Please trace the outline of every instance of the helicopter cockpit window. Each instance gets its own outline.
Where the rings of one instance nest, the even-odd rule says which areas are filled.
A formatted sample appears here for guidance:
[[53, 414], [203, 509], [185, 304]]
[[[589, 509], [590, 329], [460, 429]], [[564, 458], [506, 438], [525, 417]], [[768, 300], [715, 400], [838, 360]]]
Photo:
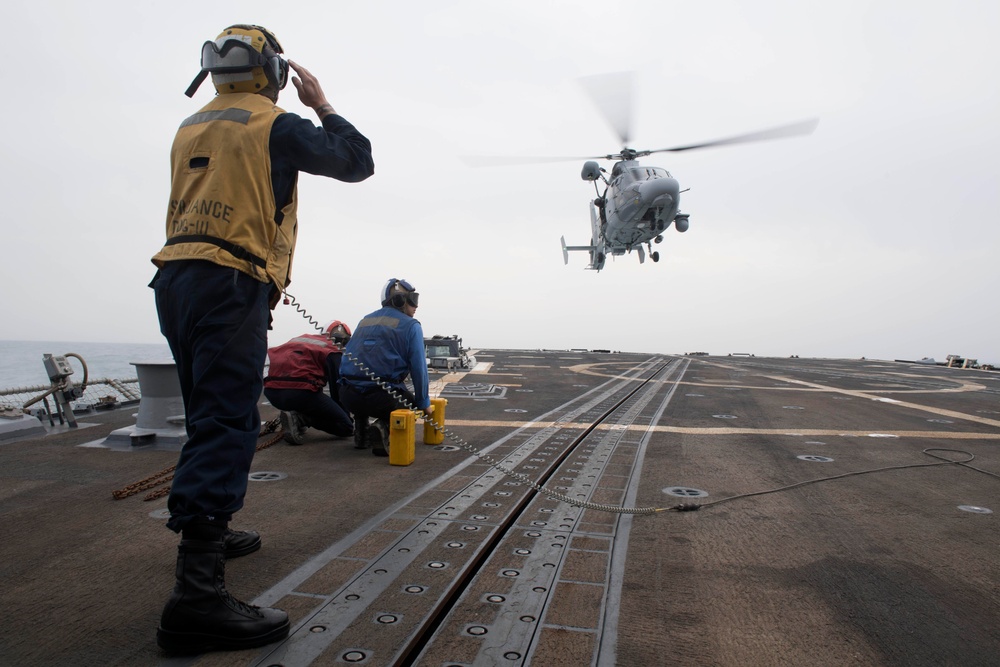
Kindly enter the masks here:
[[670, 174], [664, 169], [656, 167], [637, 167], [630, 170], [633, 179], [640, 181], [661, 178], [670, 178]]

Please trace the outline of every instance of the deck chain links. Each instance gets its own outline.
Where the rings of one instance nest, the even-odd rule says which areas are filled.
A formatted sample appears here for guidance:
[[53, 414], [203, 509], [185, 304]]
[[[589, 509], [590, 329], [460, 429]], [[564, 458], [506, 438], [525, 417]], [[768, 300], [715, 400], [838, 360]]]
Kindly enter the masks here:
[[[172, 480], [176, 465], [167, 468], [150, 476], [112, 492], [112, 497], [116, 500], [120, 500], [163, 484]], [[278, 430], [280, 418], [276, 417], [262, 425], [258, 438], [274, 432]], [[284, 434], [284, 430], [279, 430], [273, 437], [263, 442], [258, 443], [255, 451], [260, 451], [269, 447], [280, 441]], [[151, 501], [168, 495], [171, 487], [167, 485], [144, 496], [143, 501]]]

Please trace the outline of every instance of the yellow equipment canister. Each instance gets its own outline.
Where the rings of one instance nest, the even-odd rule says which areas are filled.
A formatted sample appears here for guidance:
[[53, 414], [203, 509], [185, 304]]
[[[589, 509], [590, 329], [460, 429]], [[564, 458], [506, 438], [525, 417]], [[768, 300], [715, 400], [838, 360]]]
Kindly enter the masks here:
[[415, 460], [415, 415], [411, 410], [402, 409], [393, 411], [390, 415], [389, 426], [389, 463], [393, 465], [408, 466]]
[[[444, 440], [445, 410], [447, 403], [447, 399], [439, 398], [433, 398], [430, 402], [434, 409], [432, 413], [424, 419], [424, 427], [423, 440], [424, 444], [435, 445], [441, 444]], [[435, 424], [439, 427], [435, 429]]]

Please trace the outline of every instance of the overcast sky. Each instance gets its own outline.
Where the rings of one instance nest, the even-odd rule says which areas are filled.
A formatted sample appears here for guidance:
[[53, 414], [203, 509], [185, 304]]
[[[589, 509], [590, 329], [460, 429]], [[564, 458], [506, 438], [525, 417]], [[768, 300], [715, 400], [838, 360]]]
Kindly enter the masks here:
[[[162, 246], [169, 185], [168, 151], [177, 125], [215, 94], [206, 82], [191, 101], [182, 94], [199, 68], [200, 45], [234, 22], [258, 23], [274, 30], [289, 57], [314, 71], [335, 108], [372, 140], [377, 173], [363, 184], [346, 184], [303, 174], [300, 178], [300, 234], [290, 291], [318, 320], [343, 319], [352, 325], [378, 305], [378, 291], [388, 277], [408, 278], [421, 293], [420, 318], [426, 334], [459, 334], [470, 347], [602, 348], [651, 353], [688, 352], [915, 359], [952, 353], [999, 362], [1000, 208], [1000, 2], [980, 1], [572, 1], [213, 2], [178, 0], [169, 3], [36, 1], [9, 6], [4, 35], [9, 64], [0, 191], [6, 209], [0, 270], [5, 306], [0, 339], [160, 343], [148, 259]], [[646, 157], [642, 163], [666, 168], [688, 189], [680, 201], [692, 224], [685, 235], [668, 229], [657, 264], [630, 255], [609, 259], [604, 272], [586, 271], [582, 252], [564, 266], [559, 241], [587, 243], [593, 186], [580, 179], [581, 162], [471, 169], [462, 155], [595, 155], [619, 150], [618, 139], [577, 82], [582, 76], [627, 70], [635, 72], [634, 149], [694, 143], [817, 116], [819, 128], [809, 137]], [[277, 307], [271, 345], [309, 329], [292, 307]], [[278, 105], [314, 119], [289, 84]]]

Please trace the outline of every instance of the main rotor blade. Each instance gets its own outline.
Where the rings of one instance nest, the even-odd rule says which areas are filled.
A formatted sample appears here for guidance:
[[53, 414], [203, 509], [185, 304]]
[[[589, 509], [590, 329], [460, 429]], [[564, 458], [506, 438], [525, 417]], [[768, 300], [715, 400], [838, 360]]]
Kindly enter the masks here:
[[637, 152], [638, 157], [660, 152], [678, 152], [703, 148], [776, 139], [811, 134], [817, 127], [819, 120], [815, 118], [759, 131], [701, 143]]
[[[642, 157], [661, 152], [677, 152], [719, 146], [770, 140], [811, 134], [818, 127], [819, 119], [814, 118], [759, 131], [706, 142], [651, 150], [642, 150], [634, 151], [634, 157]], [[586, 160], [618, 160], [624, 158], [621, 153], [572, 157], [566, 156], [461, 156], [462, 160], [471, 167], [506, 166], [549, 163]]]
[[613, 156], [601, 155], [597, 156], [555, 157], [543, 156], [460, 156], [461, 160], [471, 167], [510, 166], [587, 160], [606, 159], [614, 159]]
[[632, 117], [633, 99], [633, 72], [626, 71], [602, 74], [584, 77], [579, 80], [581, 85], [591, 98], [595, 105], [619, 137], [621, 146], [627, 146], [631, 136], [630, 130]]

